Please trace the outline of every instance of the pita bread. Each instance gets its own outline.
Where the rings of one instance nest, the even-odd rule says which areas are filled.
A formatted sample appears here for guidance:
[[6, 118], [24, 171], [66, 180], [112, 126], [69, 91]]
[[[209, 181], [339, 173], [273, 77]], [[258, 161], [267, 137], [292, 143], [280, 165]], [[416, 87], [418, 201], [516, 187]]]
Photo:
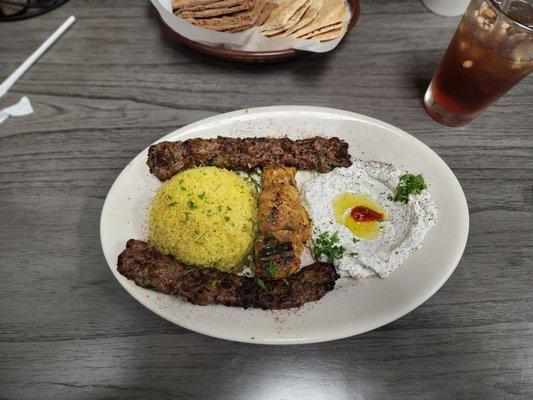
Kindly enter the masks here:
[[253, 4], [251, 2], [231, 7], [219, 8], [191, 11], [187, 10], [181, 11], [178, 15], [183, 18], [204, 18], [215, 17], [223, 15], [231, 14], [242, 11], [252, 8]]
[[178, 12], [185, 11], [196, 11], [208, 9], [223, 8], [236, 6], [241, 4], [247, 0], [215, 0], [215, 1], [207, 4], [203, 4], [184, 7], [179, 9]]
[[172, 7], [176, 15], [199, 27], [216, 31], [235, 32], [240, 32], [258, 25], [262, 34], [269, 37], [278, 36], [289, 36], [320, 41], [331, 40], [342, 36], [344, 22], [349, 15], [349, 7], [346, 0], [172, 0]]
[[235, 28], [226, 30], [224, 32], [232, 33], [236, 33], [244, 31], [253, 27], [253, 24], [248, 24], [250, 25], [244, 25], [240, 27]]
[[280, 28], [269, 31], [265, 31], [262, 33], [266, 36], [272, 36], [276, 34], [284, 31], [294, 26], [300, 21], [302, 17], [309, 7], [312, 0], [308, 0], [288, 19], [286, 24]]
[[217, 0], [172, 0], [172, 9], [175, 10], [179, 10], [188, 7], [206, 5], [208, 4], [217, 2]]
[[296, 31], [310, 23], [314, 20], [318, 13], [322, 5], [322, 0], [311, 0], [309, 6], [298, 23], [288, 29], [283, 33], [279, 36], [289, 36]]
[[273, 3], [268, 1], [264, 1], [260, 3], [256, 12], [257, 14], [257, 18], [255, 22], [255, 26], [260, 26], [264, 24], [264, 23], [269, 17], [271, 13], [276, 7], [277, 6]]
[[204, 28], [218, 31], [222, 31], [231, 30], [244, 27], [249, 27], [253, 26], [254, 20], [253, 9], [252, 11], [248, 10], [250, 11], [245, 11], [231, 15], [226, 15], [218, 17], [208, 18], [186, 18], [187, 21], [200, 27]]
[[[321, 8], [317, 14], [314, 20], [305, 26], [294, 32], [291, 36], [294, 36], [302, 38], [311, 33], [317, 34], [325, 32], [324, 30], [320, 31], [318, 30], [337, 24], [342, 24], [344, 20], [348, 17], [349, 13], [348, 7], [345, 0], [324, 0]], [[327, 29], [332, 31], [333, 28]]]
[[254, 23], [255, 24], [256, 24], [263, 11], [267, 5], [267, 2], [262, 0], [256, 0], [255, 2], [254, 0], [254, 5], [252, 11], [253, 11]]
[[317, 35], [309, 38], [309, 39], [319, 41], [323, 41], [332, 40], [338, 38], [342, 35], [342, 28], [337, 28], [332, 30], [331, 30]]
[[307, 33], [306, 35], [300, 36], [300, 38], [307, 39], [311, 38], [315, 36], [335, 29], [342, 28], [342, 23], [337, 23], [324, 27], [320, 28], [314, 31]]
[[273, 31], [274, 30], [279, 29], [285, 26], [290, 18], [294, 15], [296, 11], [300, 9], [303, 5], [310, 0], [280, 0], [275, 10], [271, 14], [267, 21], [263, 24], [261, 28], [261, 32]]

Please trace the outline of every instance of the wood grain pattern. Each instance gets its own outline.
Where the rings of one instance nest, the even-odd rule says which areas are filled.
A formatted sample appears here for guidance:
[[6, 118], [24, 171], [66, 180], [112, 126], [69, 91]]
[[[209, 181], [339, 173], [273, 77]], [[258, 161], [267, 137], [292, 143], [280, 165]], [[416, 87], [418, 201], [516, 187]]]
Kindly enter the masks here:
[[[531, 78], [525, 80], [471, 125], [460, 129], [442, 127], [426, 117], [420, 98], [459, 20], [430, 15], [418, 0], [362, 1], [362, 16], [352, 34], [338, 50], [326, 56], [312, 56], [278, 65], [237, 65], [208, 58], [168, 42], [155, 23], [146, 0], [74, 0], [53, 12], [29, 21], [0, 24], [0, 81], [6, 76], [71, 13], [80, 19], [0, 102], [0, 109], [28, 94], [37, 112], [29, 117], [11, 118], [0, 126], [0, 272], [0, 399], [527, 399], [533, 397], [532, 366], [533, 321], [532, 272], [532, 180], [533, 175]], [[465, 254], [455, 274], [436, 295], [412, 313], [376, 331], [330, 343], [281, 348], [240, 344], [209, 338], [172, 325], [144, 308], [120, 288], [112, 277], [100, 249], [98, 223], [104, 197], [118, 173], [139, 150], [173, 129], [217, 113], [248, 107], [282, 104], [306, 104], [351, 110], [387, 121], [415, 135], [439, 153], [456, 173], [466, 193], [471, 213], [471, 233]]]

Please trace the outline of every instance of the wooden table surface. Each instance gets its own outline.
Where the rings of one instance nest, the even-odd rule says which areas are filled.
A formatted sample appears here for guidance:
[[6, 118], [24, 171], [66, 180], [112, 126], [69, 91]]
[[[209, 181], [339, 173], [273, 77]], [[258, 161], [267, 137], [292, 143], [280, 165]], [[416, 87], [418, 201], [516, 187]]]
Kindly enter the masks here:
[[[79, 20], [0, 102], [1, 109], [27, 94], [35, 107], [34, 115], [11, 119], [0, 125], [0, 399], [8, 399], [448, 399], [531, 399], [533, 395], [532, 369], [533, 317], [532, 278], [532, 146], [533, 110], [531, 78], [525, 80], [471, 125], [461, 129], [443, 127], [429, 119], [420, 103], [422, 95], [459, 20], [446, 19], [428, 13], [418, 0], [363, 0], [360, 22], [342, 46], [328, 55], [308, 57], [277, 65], [241, 65], [215, 60], [170, 43], [156, 25], [147, 0], [72, 0], [66, 5], [41, 17], [21, 22], [0, 24], [0, 80], [4, 79], [71, 13]], [[145, 309], [118, 285], [104, 259], [99, 240], [99, 220], [104, 198], [117, 174], [139, 151], [169, 131], [209, 116], [241, 108], [283, 104], [302, 104], [333, 107], [365, 114], [395, 125], [421, 139], [443, 157], [459, 178], [470, 205], [471, 229], [467, 249], [457, 270], [436, 295], [407, 316], [372, 332], [328, 343], [283, 347], [242, 344], [210, 338], [175, 326]]]

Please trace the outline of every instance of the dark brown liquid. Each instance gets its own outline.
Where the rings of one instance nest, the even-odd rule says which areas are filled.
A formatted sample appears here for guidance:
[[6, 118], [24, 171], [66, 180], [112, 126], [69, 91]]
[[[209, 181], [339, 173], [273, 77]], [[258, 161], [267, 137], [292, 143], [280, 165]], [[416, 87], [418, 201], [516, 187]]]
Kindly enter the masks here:
[[463, 19], [448, 48], [430, 87], [435, 103], [447, 112], [456, 116], [458, 121], [468, 122], [509, 90], [531, 72], [533, 64], [531, 61], [516, 61], [502, 56], [492, 49], [486, 47], [476, 39], [468, 22]]
[[530, 28], [533, 28], [533, 5], [531, 4], [531, 0], [514, 0], [509, 4], [507, 9], [505, 10], [503, 6], [505, 2], [504, 0], [495, 0], [495, 4], [499, 9], [504, 11], [511, 19], [521, 24]]

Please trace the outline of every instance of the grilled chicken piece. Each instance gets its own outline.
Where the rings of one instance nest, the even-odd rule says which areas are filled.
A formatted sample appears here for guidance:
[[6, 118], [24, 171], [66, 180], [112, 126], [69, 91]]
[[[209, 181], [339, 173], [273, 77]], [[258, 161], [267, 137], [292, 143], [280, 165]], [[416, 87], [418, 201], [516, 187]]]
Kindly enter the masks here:
[[258, 224], [260, 235], [254, 249], [254, 264], [252, 269], [255, 276], [271, 280], [285, 278], [297, 272], [300, 266], [302, 252], [306, 241], [310, 234], [310, 219], [301, 203], [299, 193], [296, 187], [295, 179], [296, 169], [275, 164], [264, 168], [261, 176], [262, 190], [259, 197]]

